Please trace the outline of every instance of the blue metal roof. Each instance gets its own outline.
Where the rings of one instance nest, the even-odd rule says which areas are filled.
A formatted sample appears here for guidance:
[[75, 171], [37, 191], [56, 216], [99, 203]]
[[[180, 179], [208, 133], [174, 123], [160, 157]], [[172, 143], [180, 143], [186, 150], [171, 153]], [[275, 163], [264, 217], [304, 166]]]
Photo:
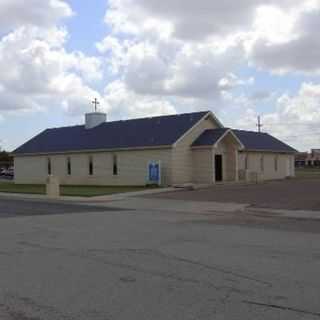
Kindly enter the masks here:
[[250, 131], [238, 130], [232, 130], [234, 133], [243, 144], [247, 150], [268, 151], [285, 152], [294, 153], [298, 151], [287, 144], [272, 136], [267, 133], [262, 133]]
[[230, 129], [226, 128], [219, 128], [217, 129], [212, 129], [206, 130], [196, 139], [192, 145], [193, 147], [200, 146], [209, 146], [213, 145]]
[[102, 150], [113, 149], [120, 149], [142, 147], [147, 147], [168, 146], [173, 144], [209, 112], [208, 111], [185, 114], [138, 119], [122, 121], [107, 122], [91, 129], [87, 129], [83, 126], [78, 126], [48, 129], [38, 135], [18, 148], [12, 153], [16, 155], [23, 154], [56, 153], [78, 151]]
[[[251, 131], [237, 130], [232, 129], [232, 131], [238, 138], [241, 141], [245, 148], [245, 150], [268, 151], [275, 152], [287, 152], [292, 153], [297, 151], [288, 145], [274, 137], [266, 133], [260, 133]], [[218, 129], [210, 129], [203, 132], [198, 139], [196, 139], [192, 146], [210, 146], [215, 144], [226, 131], [231, 129], [225, 128], [220, 128]]]

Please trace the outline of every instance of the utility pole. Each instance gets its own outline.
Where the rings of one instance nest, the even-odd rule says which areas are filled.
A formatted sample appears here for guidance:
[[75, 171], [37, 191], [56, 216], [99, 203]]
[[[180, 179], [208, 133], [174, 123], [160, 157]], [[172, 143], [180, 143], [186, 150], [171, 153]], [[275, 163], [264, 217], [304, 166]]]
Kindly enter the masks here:
[[258, 121], [257, 126], [258, 128], [258, 132], [261, 133], [261, 128], [262, 130], [263, 124], [261, 122], [261, 116], [258, 116]]

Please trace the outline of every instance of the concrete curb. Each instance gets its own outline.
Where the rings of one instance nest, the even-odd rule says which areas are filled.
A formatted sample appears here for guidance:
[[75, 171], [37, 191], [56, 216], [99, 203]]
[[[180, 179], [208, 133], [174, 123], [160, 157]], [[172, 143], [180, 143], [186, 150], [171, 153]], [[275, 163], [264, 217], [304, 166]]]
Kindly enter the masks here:
[[75, 200], [79, 199], [84, 200], [87, 202], [102, 202], [109, 201], [122, 200], [127, 198], [141, 196], [146, 195], [159, 194], [169, 192], [175, 192], [184, 190], [171, 187], [170, 188], [166, 188], [154, 189], [139, 191], [122, 193], [107, 195], [92, 197], [87, 198], [81, 197], [82, 198], [76, 197], [60, 197], [66, 200], [70, 199], [71, 198]]
[[177, 188], [169, 187], [171, 188], [166, 188], [152, 189], [140, 191], [129, 192], [99, 196], [89, 197], [65, 196], [61, 196], [57, 198], [50, 197], [46, 195], [34, 194], [16, 193], [12, 193], [0, 192], [0, 197], [4, 198], [7, 197], [12, 197], [21, 199], [46, 200], [58, 201], [85, 202], [89, 203], [92, 202], [102, 202], [120, 200], [127, 198], [139, 196], [157, 194], [169, 192], [176, 192], [186, 190], [181, 188]]
[[25, 199], [38, 199], [45, 200], [52, 199], [45, 195], [37, 194], [32, 194], [18, 193], [14, 193], [0, 192], [0, 197], [2, 198], [11, 197]]
[[260, 208], [256, 208], [250, 207], [252, 208], [247, 208], [247, 211], [252, 214], [257, 213], [261, 213], [269, 215], [271, 217], [279, 217], [296, 219], [303, 220], [320, 220], [320, 211], [300, 210], [296, 210], [276, 209]]

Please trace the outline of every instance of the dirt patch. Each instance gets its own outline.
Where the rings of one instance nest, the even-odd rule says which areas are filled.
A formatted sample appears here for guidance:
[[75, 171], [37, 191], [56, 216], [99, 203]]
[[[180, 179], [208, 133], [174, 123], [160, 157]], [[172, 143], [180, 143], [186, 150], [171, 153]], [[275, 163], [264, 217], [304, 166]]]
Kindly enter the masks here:
[[217, 185], [210, 188], [191, 191], [185, 191], [164, 193], [155, 195], [144, 196], [150, 198], [157, 198], [181, 200], [200, 201], [205, 201], [241, 203], [247, 203], [254, 207], [278, 209], [299, 210], [311, 210], [316, 211], [320, 210], [320, 198], [319, 194], [320, 186], [320, 178], [318, 179], [294, 179], [279, 181], [271, 181], [260, 184], [240, 185]]
[[226, 226], [242, 226], [248, 228], [260, 229], [267, 230], [276, 230], [290, 232], [298, 232], [320, 234], [320, 220], [304, 219], [299, 219], [284, 217], [274, 214], [249, 213], [239, 212], [237, 213], [218, 215], [210, 215], [198, 217], [192, 218], [194, 219], [182, 220], [175, 223], [182, 224], [208, 224]]

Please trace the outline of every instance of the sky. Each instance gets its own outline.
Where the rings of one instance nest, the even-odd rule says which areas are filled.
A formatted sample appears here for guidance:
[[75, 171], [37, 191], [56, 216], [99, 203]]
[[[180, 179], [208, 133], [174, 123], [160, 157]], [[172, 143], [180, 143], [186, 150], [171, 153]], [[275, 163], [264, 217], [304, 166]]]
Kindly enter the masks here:
[[100, 110], [107, 113], [108, 121], [132, 118], [208, 110], [213, 111], [225, 126], [256, 131], [257, 116], [261, 115], [264, 131], [276, 136], [301, 151], [320, 147], [320, 39], [317, 34], [320, 27], [320, 0], [244, 0], [240, 1], [228, 0], [94, 0], [30, 0], [26, 1], [16, 0], [0, 0], [0, 146], [9, 152], [47, 128], [83, 124], [85, 113], [93, 111], [92, 100], [96, 97], [100, 102]]

